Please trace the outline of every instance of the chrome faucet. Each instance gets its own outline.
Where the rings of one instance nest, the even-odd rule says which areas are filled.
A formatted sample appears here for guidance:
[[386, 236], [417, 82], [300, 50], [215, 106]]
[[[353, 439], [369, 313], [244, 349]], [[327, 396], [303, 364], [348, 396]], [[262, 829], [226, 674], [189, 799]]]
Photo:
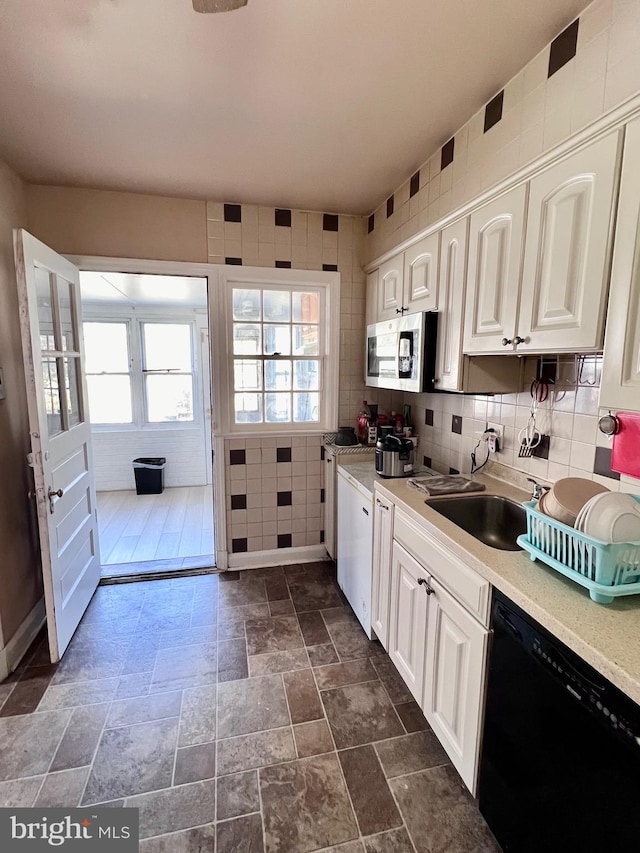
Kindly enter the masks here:
[[532, 495], [532, 500], [539, 500], [540, 498], [545, 492], [550, 490], [550, 487], [538, 483], [533, 479], [528, 477], [527, 480], [533, 484]]

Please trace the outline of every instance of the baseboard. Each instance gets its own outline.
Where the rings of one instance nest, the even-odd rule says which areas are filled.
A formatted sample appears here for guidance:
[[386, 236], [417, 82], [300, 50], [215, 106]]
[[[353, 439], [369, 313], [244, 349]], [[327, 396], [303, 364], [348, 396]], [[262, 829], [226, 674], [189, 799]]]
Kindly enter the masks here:
[[46, 617], [44, 598], [41, 598], [32, 609], [4, 648], [0, 649], [0, 681], [4, 680], [18, 665], [41, 629], [45, 623]]
[[251, 552], [247, 552], [228, 555], [228, 569], [248, 569], [308, 562], [327, 560], [327, 553], [324, 544], [317, 545], [303, 546], [284, 549], [275, 549]]

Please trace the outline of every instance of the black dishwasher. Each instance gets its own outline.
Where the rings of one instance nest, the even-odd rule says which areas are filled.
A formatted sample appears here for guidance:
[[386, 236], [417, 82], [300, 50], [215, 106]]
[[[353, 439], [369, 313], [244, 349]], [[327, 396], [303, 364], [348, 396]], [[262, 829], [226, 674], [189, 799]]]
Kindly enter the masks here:
[[505, 853], [628, 853], [640, 850], [640, 708], [619, 690], [501, 594], [496, 591], [492, 610], [493, 636], [489, 673], [479, 785], [479, 807]]

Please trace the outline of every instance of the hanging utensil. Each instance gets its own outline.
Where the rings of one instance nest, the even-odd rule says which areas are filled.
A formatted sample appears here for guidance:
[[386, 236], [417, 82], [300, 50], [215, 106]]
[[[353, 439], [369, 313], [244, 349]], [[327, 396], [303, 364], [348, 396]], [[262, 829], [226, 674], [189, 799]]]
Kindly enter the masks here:
[[536, 379], [530, 385], [531, 404], [529, 417], [526, 424], [520, 431], [518, 435], [519, 447], [518, 457], [523, 458], [531, 457], [535, 448], [540, 444], [542, 436], [536, 428], [536, 418], [539, 403], [547, 400], [549, 393], [549, 387], [547, 383]]

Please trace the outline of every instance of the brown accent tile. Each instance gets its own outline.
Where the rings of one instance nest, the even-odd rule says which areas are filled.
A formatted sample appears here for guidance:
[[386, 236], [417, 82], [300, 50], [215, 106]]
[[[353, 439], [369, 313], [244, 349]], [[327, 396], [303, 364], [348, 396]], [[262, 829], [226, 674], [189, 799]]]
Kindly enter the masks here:
[[18, 715], [29, 714], [36, 710], [56, 671], [56, 665], [47, 665], [27, 668], [18, 682], [10, 693], [0, 712], [0, 716], [5, 717]]
[[290, 599], [288, 587], [284, 575], [265, 581], [266, 592], [268, 601], [288, 600]]
[[[211, 823], [215, 818], [215, 779], [166, 789], [126, 798], [126, 807], [139, 809], [140, 839]], [[166, 851], [173, 853], [174, 848], [170, 848]]]
[[311, 665], [314, 667], [324, 666], [339, 661], [337, 653], [332, 643], [307, 647], [307, 651]]
[[251, 813], [260, 811], [260, 806], [258, 784], [258, 776], [256, 770], [252, 770], [217, 778], [217, 820], [219, 821]]
[[283, 762], [290, 761], [296, 757], [296, 753], [291, 728], [287, 727], [270, 731], [253, 733], [248, 735], [218, 741], [217, 748], [217, 769], [219, 775], [223, 775]]
[[182, 696], [181, 690], [167, 693], [123, 700], [112, 703], [106, 722], [106, 728], [112, 728], [144, 722], [179, 716], [180, 712]]
[[296, 616], [283, 617], [271, 617], [264, 619], [254, 619], [246, 621], [247, 646], [248, 654], [254, 655], [303, 647], [304, 643]]
[[298, 760], [290, 763], [261, 769], [259, 773], [263, 812], [265, 838], [267, 850], [276, 850], [280, 853], [304, 853], [358, 838], [358, 830], [341, 774], [337, 757], [333, 754]]
[[216, 827], [216, 849], [222, 853], [236, 851], [244, 853], [264, 853], [262, 825], [260, 814], [253, 814], [218, 823]]
[[300, 613], [298, 619], [306, 646], [312, 646], [331, 643], [331, 639], [328, 633], [323, 619], [319, 611], [314, 612]]
[[218, 644], [218, 682], [231, 681], [248, 678], [248, 667], [246, 647], [246, 642], [243, 638], [220, 641]]
[[384, 648], [376, 641], [370, 641], [359, 624], [348, 622], [339, 622], [328, 626], [329, 633], [341, 661], [350, 660], [368, 657], [384, 653]]
[[369, 745], [347, 750], [338, 753], [351, 799], [362, 835], [368, 835], [401, 826], [402, 820], [373, 747]]
[[376, 672], [368, 658], [343, 663], [339, 663], [320, 667], [315, 670], [315, 674], [319, 689], [324, 690], [353, 684], [379, 680]]
[[331, 578], [318, 578], [302, 575], [297, 575], [287, 580], [296, 612], [312, 611], [336, 607], [342, 604], [336, 585]]
[[282, 678], [279, 674], [218, 684], [217, 713], [218, 738], [226, 738], [289, 725], [290, 721]]
[[249, 657], [249, 672], [252, 677], [258, 676], [305, 669], [309, 667], [309, 661], [306, 650], [301, 648], [275, 652]]
[[178, 746], [186, 746], [213, 741], [216, 737], [216, 710], [217, 688], [215, 684], [184, 690], [181, 710]]
[[389, 695], [392, 702], [396, 704], [410, 701], [413, 697], [397, 670], [393, 663], [387, 655], [379, 655], [371, 658], [371, 662]]
[[414, 849], [406, 829], [401, 827], [377, 835], [371, 838], [364, 838], [364, 844], [366, 853], [414, 853]]
[[389, 784], [394, 793], [407, 827], [417, 850], [427, 850], [436, 853], [500, 853], [500, 849], [470, 796], [451, 766], [445, 765], [391, 780]]
[[74, 808], [78, 806], [90, 769], [88, 766], [47, 774], [34, 804], [35, 807], [48, 808]]
[[293, 726], [295, 740], [299, 759], [300, 758], [334, 751], [334, 743], [328, 726], [326, 720], [322, 719]]
[[100, 738], [110, 706], [108, 702], [74, 709], [71, 719], [56, 753], [51, 766], [49, 772], [65, 770], [80, 767], [91, 764]]
[[161, 836], [142, 840], [139, 846], [140, 853], [206, 853], [214, 850], [215, 842], [215, 825], [213, 823], [206, 825], [184, 830]]
[[400, 718], [405, 729], [408, 733], [428, 730], [429, 726], [420, 708], [414, 700], [396, 705], [395, 709]]
[[399, 735], [403, 733], [401, 724], [389, 699], [380, 682], [368, 682], [325, 691], [321, 695], [329, 723], [338, 749], [356, 746]]
[[277, 616], [293, 614], [294, 610], [293, 603], [289, 597], [285, 600], [269, 601], [269, 610], [271, 616]]
[[283, 676], [292, 724], [301, 723], [324, 718], [323, 707], [318, 694], [314, 677], [311, 668], [294, 672], [285, 672]]
[[430, 730], [421, 732], [417, 732], [377, 743], [375, 748], [385, 773], [389, 779], [394, 777], [448, 763], [449, 759], [435, 734]]
[[173, 785], [179, 785], [214, 778], [216, 774], [216, 746], [215, 741], [177, 749]]

